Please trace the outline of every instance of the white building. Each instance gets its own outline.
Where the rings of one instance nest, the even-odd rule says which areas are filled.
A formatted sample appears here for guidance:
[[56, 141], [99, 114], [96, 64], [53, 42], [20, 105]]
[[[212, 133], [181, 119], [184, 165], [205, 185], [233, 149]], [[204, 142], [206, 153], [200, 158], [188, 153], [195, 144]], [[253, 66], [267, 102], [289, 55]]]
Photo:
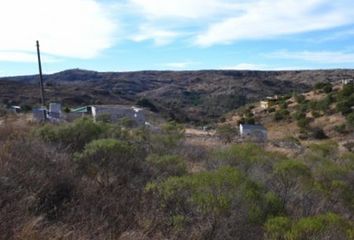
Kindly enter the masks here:
[[342, 85], [347, 85], [353, 83], [354, 83], [354, 79], [342, 79]]
[[59, 120], [61, 116], [61, 104], [57, 103], [50, 103], [49, 106], [48, 119], [57, 119]]
[[244, 139], [246, 139], [254, 141], [258, 141], [263, 142], [267, 140], [267, 129], [260, 125], [242, 124], [240, 124], [239, 128], [240, 134], [240, 136]]
[[145, 125], [145, 116], [144, 111], [143, 109], [132, 106], [118, 105], [92, 105], [94, 106], [90, 106], [92, 116], [95, 121], [99, 119], [100, 117], [103, 118], [108, 118], [111, 122], [115, 122], [123, 118], [127, 118], [134, 121], [137, 125]]

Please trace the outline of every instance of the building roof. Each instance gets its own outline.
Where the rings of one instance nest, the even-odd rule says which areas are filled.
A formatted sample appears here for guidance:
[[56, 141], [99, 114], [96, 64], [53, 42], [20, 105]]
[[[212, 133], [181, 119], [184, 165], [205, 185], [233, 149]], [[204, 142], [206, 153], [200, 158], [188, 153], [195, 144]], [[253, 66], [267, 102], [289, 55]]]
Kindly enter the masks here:
[[87, 113], [89, 107], [94, 107], [97, 109], [104, 109], [121, 110], [132, 110], [135, 112], [139, 112], [143, 110], [144, 109], [128, 105], [89, 105], [91, 106], [86, 106], [73, 109], [70, 111], [72, 112]]
[[83, 106], [85, 107], [74, 108], [76, 109], [71, 109], [71, 112], [82, 113], [87, 113], [88, 111], [88, 106]]
[[266, 128], [261, 125], [257, 125], [245, 124], [240, 124], [245, 131], [245, 129], [250, 130], [259, 130], [266, 131]]

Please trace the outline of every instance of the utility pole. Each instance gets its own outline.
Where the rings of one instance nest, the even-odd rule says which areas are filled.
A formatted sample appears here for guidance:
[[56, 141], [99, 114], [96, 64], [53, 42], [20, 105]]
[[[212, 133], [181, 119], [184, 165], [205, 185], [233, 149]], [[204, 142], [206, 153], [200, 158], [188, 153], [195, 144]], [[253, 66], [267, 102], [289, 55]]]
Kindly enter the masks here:
[[36, 43], [37, 49], [38, 62], [39, 68], [40, 86], [40, 89], [41, 103], [43, 107], [45, 106], [45, 102], [44, 89], [43, 79], [42, 70], [41, 62], [40, 51], [39, 41], [37, 39]]

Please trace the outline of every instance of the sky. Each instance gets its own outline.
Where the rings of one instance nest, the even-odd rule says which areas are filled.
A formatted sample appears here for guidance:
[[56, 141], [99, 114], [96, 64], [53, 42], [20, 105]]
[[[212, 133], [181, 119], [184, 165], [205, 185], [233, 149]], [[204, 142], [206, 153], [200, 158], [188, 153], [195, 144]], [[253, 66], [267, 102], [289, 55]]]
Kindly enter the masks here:
[[43, 73], [52, 73], [68, 69], [78, 68], [99, 71], [173, 70], [227, 69], [242, 70], [280, 70], [354, 68], [354, 0], [186, 0], [0, 0], [0, 76], [8, 76], [34, 74], [38, 73], [35, 41], [40, 40]]

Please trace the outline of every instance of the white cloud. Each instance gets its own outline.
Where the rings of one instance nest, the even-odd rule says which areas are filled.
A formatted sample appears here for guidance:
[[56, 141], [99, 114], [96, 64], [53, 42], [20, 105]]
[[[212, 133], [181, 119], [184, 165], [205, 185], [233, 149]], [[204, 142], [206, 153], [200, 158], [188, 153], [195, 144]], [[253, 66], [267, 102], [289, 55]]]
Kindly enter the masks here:
[[316, 67], [312, 67], [310, 66], [306, 67], [300, 66], [281, 66], [262, 64], [245, 63], [241, 63], [236, 65], [226, 66], [221, 67], [218, 69], [225, 70], [251, 70], [270, 71], [280, 71], [285, 70], [283, 71], [290, 70], [303, 70], [316, 69]]
[[214, 17], [216, 15], [225, 14], [233, 12], [235, 15], [235, 10], [239, 10], [242, 9], [243, 3], [246, 0], [243, 0], [236, 2], [232, 0], [165, 0], [129, 0], [132, 6], [144, 14], [147, 18], [152, 19], [172, 18], [187, 19], [197, 19]]
[[286, 59], [299, 60], [312, 62], [323, 63], [335, 64], [336, 63], [354, 63], [354, 53], [349, 52], [321, 51], [295, 51], [293, 52], [285, 50], [274, 52], [272, 53], [267, 55], [268, 57], [282, 59]]
[[[336, 27], [343, 26], [354, 23], [354, 2], [351, 0], [341, 0], [337, 1], [329, 0], [308, 0], [304, 1], [292, 0], [175, 0], [127, 0], [127, 7], [134, 10], [128, 11], [139, 18], [138, 24], [145, 25], [149, 25], [151, 29], [164, 29], [166, 33], [176, 32], [176, 29], [193, 29], [193, 42], [199, 46], [211, 46], [217, 44], [225, 44], [234, 42], [239, 40], [260, 39], [264, 39], [293, 34], [332, 29]], [[151, 39], [156, 43], [161, 40], [164, 43], [170, 43], [179, 36], [170, 36], [168, 41], [164, 40], [166, 34], [148, 34], [143, 32], [144, 40]]]
[[153, 26], [150, 26], [146, 24], [142, 24], [144, 25], [140, 26], [139, 33], [135, 35], [132, 36], [131, 39], [136, 42], [140, 42], [148, 40], [153, 40], [154, 44], [158, 46], [161, 46], [166, 45], [174, 41], [175, 38], [180, 35], [178, 32], [161, 29], [158, 29]]
[[[0, 61], [13, 62], [37, 62], [37, 54], [35, 53], [26, 52], [16, 51], [0, 51]], [[58, 62], [59, 60], [58, 58], [46, 55], [47, 54], [41, 54], [41, 61], [44, 62]]]
[[35, 40], [40, 40], [42, 53], [60, 57], [67, 57], [87, 59], [95, 57], [102, 51], [112, 46], [114, 42], [114, 36], [116, 28], [115, 24], [110, 18], [109, 13], [104, 5], [95, 0], [62, 0], [58, 1], [52, 0], [0, 0], [0, 30], [1, 34], [0, 43], [0, 61], [33, 61], [33, 53], [35, 53]]
[[259, 64], [245, 63], [239, 63], [239, 64], [228, 66], [221, 67], [221, 69], [230, 70], [263, 70], [267, 69], [267, 66], [263, 64]]
[[182, 62], [173, 62], [164, 64], [165, 67], [172, 69], [186, 69], [191, 66], [197, 64], [196, 62], [186, 61]]
[[237, 40], [250, 39], [261, 39], [285, 35], [328, 29], [349, 24], [354, 22], [353, 13], [354, 15], [354, 2], [347, 0], [343, 0], [338, 2], [326, 0], [309, 0], [300, 2], [296, 0], [258, 0], [260, 1], [250, 3], [246, 11], [241, 15], [227, 18], [223, 20], [210, 25], [206, 31], [199, 34], [196, 40], [197, 45], [208, 46], [220, 43], [229, 43]]

